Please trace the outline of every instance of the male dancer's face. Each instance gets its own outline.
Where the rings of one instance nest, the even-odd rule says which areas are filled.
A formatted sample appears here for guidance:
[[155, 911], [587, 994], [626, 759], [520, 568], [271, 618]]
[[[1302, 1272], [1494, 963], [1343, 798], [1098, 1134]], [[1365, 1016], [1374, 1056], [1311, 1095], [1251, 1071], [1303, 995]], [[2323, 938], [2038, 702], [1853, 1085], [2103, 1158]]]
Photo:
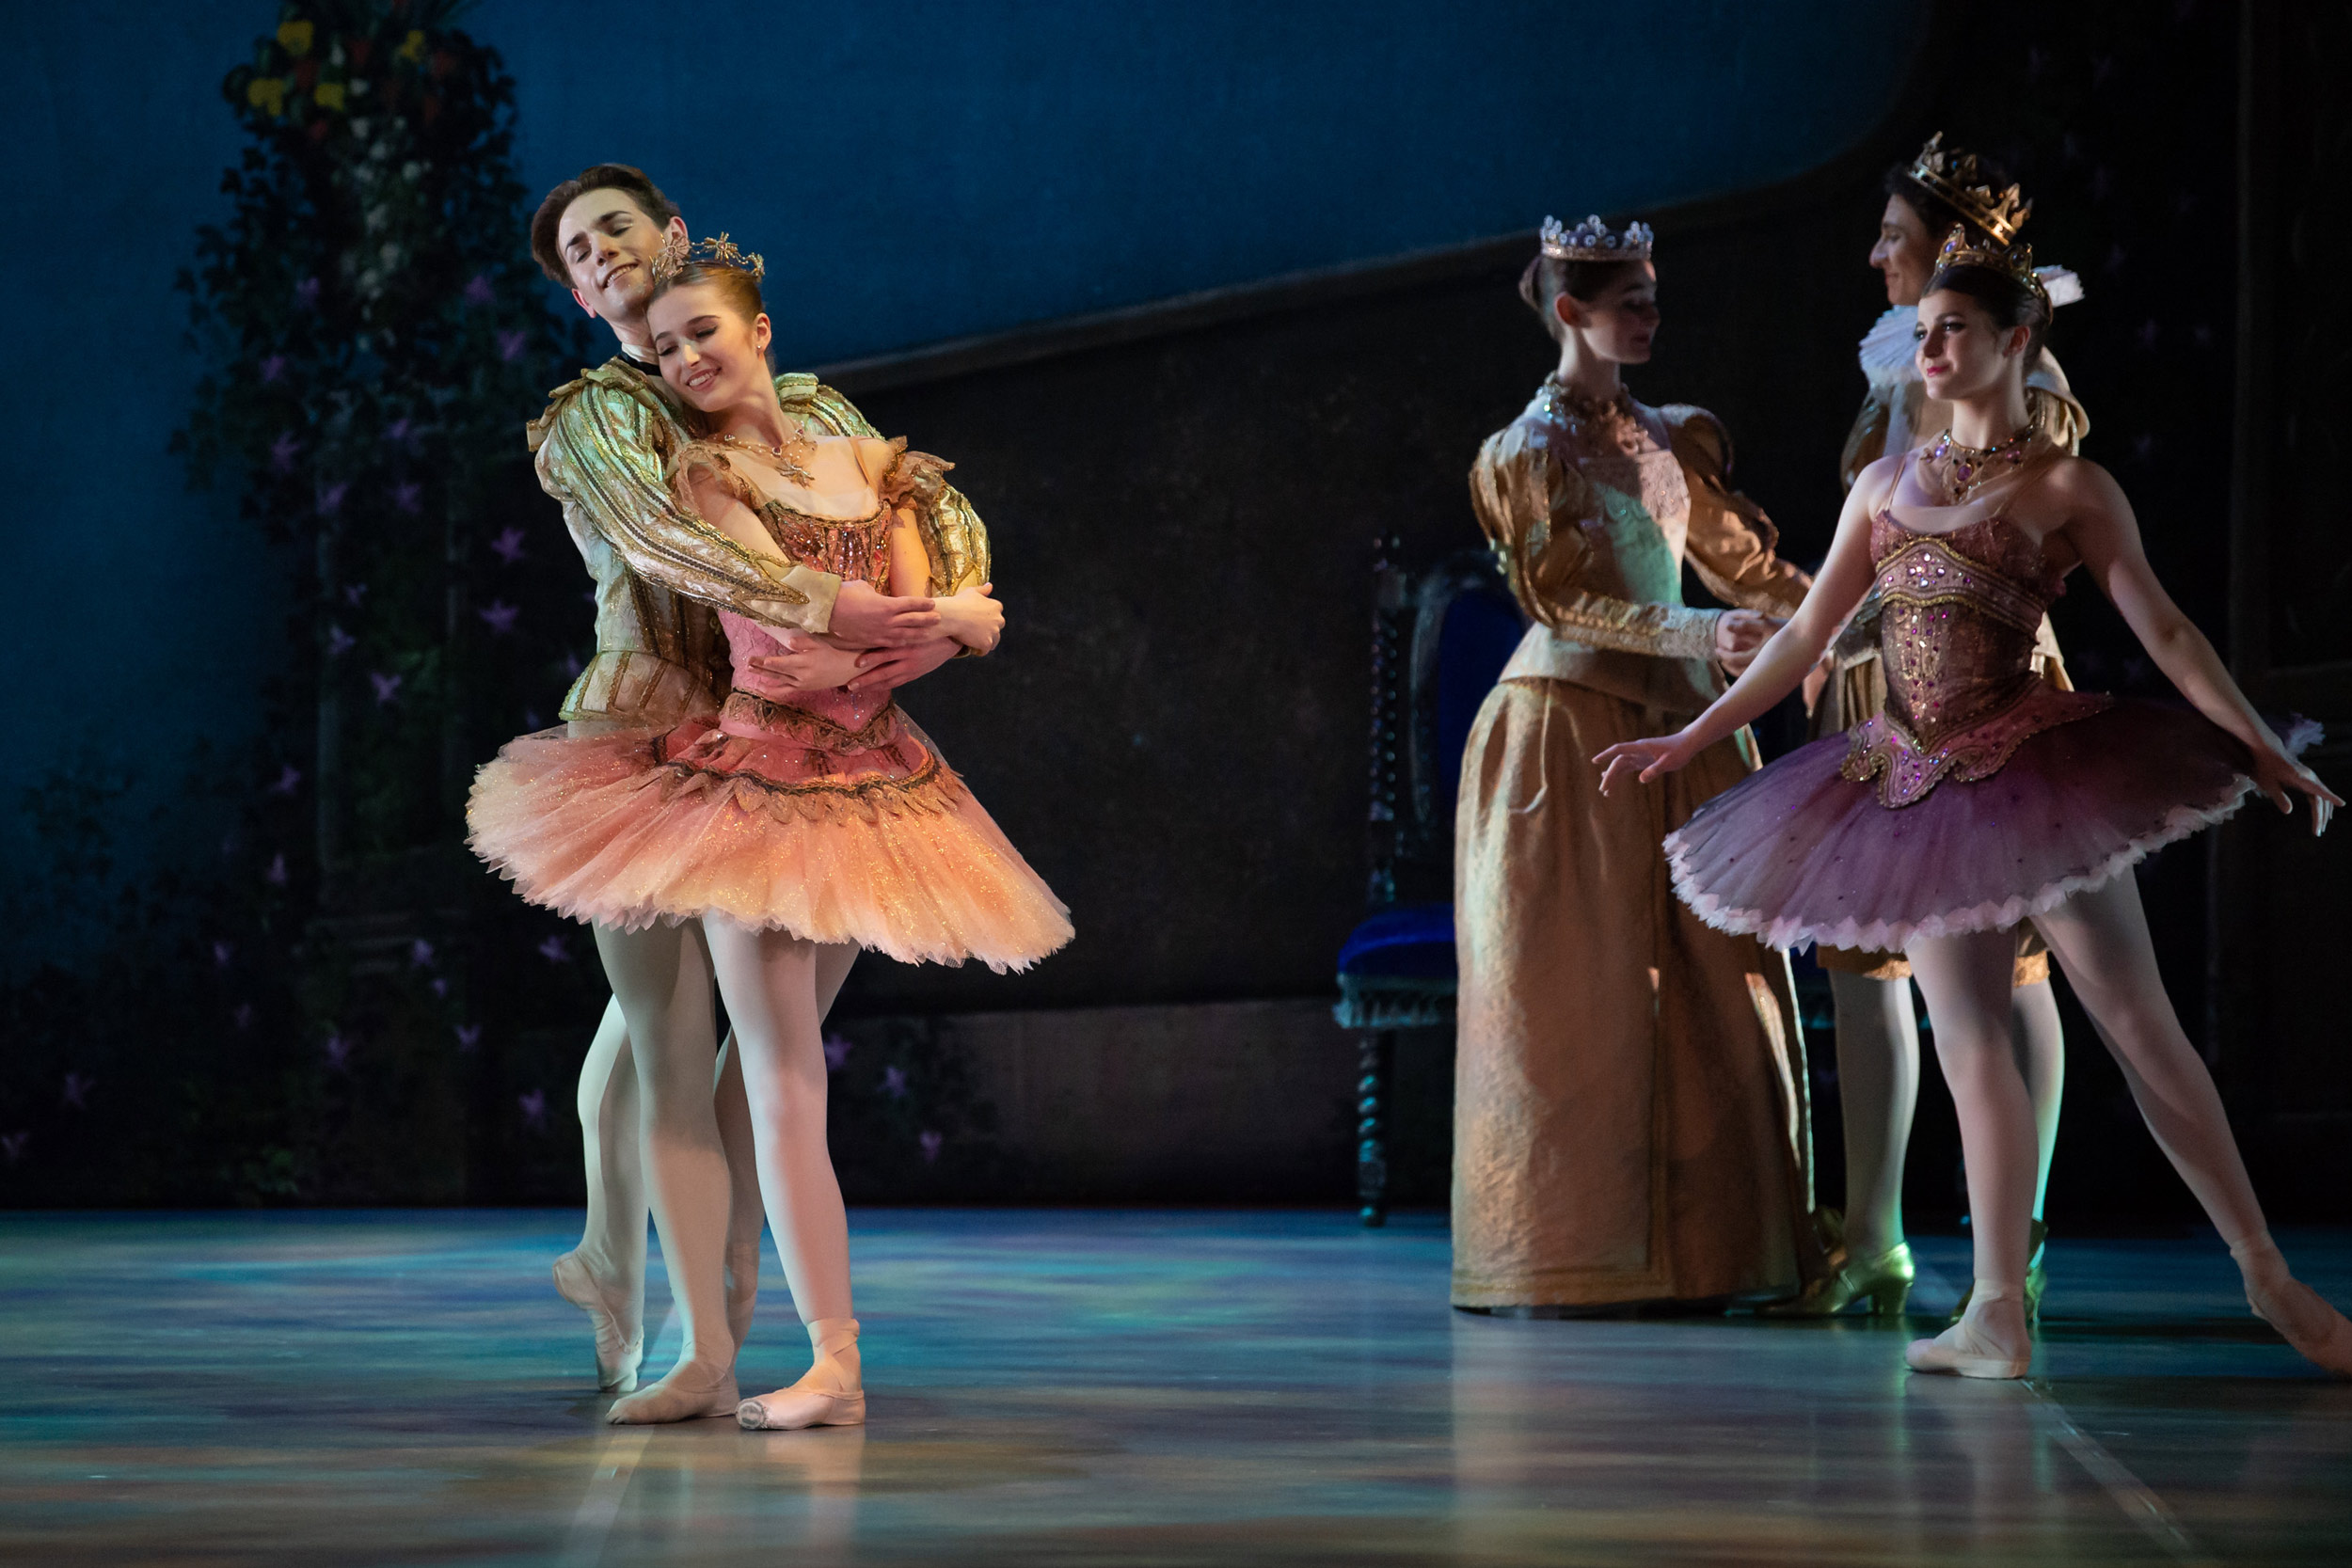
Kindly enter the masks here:
[[1869, 255], [1869, 263], [1883, 272], [1889, 304], [1896, 307], [1915, 306], [1931, 273], [1941, 238], [1931, 235], [1920, 214], [1900, 196], [1889, 196], [1882, 216], [1878, 239]]
[[652, 264], [672, 234], [686, 235], [684, 221], [674, 218], [667, 227], [656, 223], [627, 191], [596, 188], [575, 198], [559, 217], [556, 242], [572, 286], [573, 298], [589, 315], [605, 320], [625, 341], [649, 347], [644, 332], [644, 309], [652, 288]]

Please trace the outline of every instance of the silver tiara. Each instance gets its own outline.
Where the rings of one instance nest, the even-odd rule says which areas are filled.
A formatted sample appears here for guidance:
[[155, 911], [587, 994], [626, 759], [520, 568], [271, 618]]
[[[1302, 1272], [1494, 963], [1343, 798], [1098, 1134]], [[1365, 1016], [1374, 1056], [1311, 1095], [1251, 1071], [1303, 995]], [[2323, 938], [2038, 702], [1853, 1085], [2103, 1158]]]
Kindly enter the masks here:
[[1622, 232], [1612, 230], [1596, 214], [1572, 229], [1565, 228], [1554, 217], [1547, 216], [1541, 230], [1542, 254], [1557, 260], [1612, 261], [1650, 260], [1655, 235], [1647, 225], [1639, 221], [1629, 222]]

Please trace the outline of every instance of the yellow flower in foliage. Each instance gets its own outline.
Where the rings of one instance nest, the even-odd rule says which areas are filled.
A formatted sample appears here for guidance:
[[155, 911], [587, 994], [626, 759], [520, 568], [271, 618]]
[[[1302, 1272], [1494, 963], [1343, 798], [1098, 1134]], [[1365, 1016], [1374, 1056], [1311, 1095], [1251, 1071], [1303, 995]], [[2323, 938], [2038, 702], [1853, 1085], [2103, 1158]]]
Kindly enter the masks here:
[[278, 41], [292, 55], [298, 56], [307, 54], [310, 49], [314, 40], [314, 24], [307, 19], [284, 22], [277, 31]]
[[422, 30], [411, 30], [397, 53], [398, 57], [415, 63], [421, 61], [425, 51], [426, 36]]
[[320, 83], [313, 91], [313, 102], [322, 109], [342, 112], [346, 109], [346, 88], [342, 83]]
[[282, 78], [257, 76], [250, 82], [246, 95], [248, 103], [270, 114], [273, 118], [283, 117], [287, 84]]

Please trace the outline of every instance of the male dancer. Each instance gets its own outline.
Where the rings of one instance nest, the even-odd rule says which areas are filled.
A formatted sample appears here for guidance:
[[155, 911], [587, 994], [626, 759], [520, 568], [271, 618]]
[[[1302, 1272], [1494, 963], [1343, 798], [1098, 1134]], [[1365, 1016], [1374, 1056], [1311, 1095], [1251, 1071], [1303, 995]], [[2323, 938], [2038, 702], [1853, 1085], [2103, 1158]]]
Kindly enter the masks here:
[[[940, 634], [932, 599], [891, 596], [799, 565], [781, 573], [676, 506], [665, 478], [666, 461], [683, 436], [679, 408], [661, 381], [644, 315], [655, 256], [686, 228], [675, 208], [641, 169], [607, 163], [551, 189], [532, 221], [532, 251], [548, 276], [613, 331], [621, 352], [556, 392], [529, 433], [543, 487], [557, 500], [596, 585], [597, 650], [560, 709], [567, 723], [660, 727], [715, 705], [729, 685], [726, 644], [711, 606], [724, 607], [777, 629], [790, 649], [819, 634], [870, 648], [854, 685], [888, 689], [929, 673], [961, 649]], [[578, 1095], [589, 1194], [583, 1242], [553, 1265], [558, 1291], [592, 1317], [599, 1387], [628, 1394], [643, 1354], [643, 1300], [648, 1201], [644, 1146], [654, 1153], [651, 1201], [663, 1209], [665, 1234], [725, 1214], [726, 1319], [739, 1348], [749, 1326], [756, 1288], [762, 1211], [739, 1064], [722, 1047], [715, 1094], [647, 1082], [656, 1073], [709, 1058], [703, 1051], [631, 1047], [707, 1039], [713, 1031], [710, 966], [697, 928], [661, 926], [635, 933], [598, 927], [597, 945], [613, 995], [584, 1061]], [[985, 536], [961, 494], [947, 490], [930, 531], [936, 592], [952, 593], [984, 572]], [[848, 399], [806, 374], [778, 378], [786, 409], [816, 430], [841, 435], [876, 435]]]

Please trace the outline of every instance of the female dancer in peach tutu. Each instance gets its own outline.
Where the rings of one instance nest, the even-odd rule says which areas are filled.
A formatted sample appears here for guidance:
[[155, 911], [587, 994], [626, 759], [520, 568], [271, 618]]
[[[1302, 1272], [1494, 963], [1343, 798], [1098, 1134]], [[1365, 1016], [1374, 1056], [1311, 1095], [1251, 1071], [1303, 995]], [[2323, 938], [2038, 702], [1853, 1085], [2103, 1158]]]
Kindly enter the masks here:
[[[1827, 562], [1802, 607], [1725, 695], [1677, 735], [1620, 743], [1602, 752], [1603, 787], [1670, 773], [1797, 687], [1869, 588], [1880, 593], [1886, 706], [1848, 732], [1798, 750], [1713, 799], [1665, 841], [1678, 895], [1710, 924], [1790, 947], [1809, 942], [1904, 952], [1927, 1002], [1940, 1058], [1960, 1114], [1973, 1221], [1976, 1292], [1959, 1323], [1907, 1353], [1914, 1369], [1992, 1378], [2024, 1376], [2033, 1350], [2022, 1300], [2038, 1160], [2035, 1119], [2009, 1036], [2015, 924], [2031, 919], [2115, 1053], [2152, 1132], [2229, 1244], [2254, 1311], [2317, 1364], [2352, 1375], [2352, 1324], [2292, 1275], [2271, 1239], [2210, 1076], [2165, 995], [2131, 867], [2152, 850], [2222, 819], [2258, 789], [2285, 812], [2309, 796], [2317, 832], [2342, 800], [2293, 754], [2316, 736], [2303, 724], [2285, 742], [2252, 710], [2207, 641], [2169, 598], [2146, 562], [2130, 505], [2104, 467], [2067, 453], [2029, 419], [2024, 381], [2049, 323], [2049, 300], [2025, 249], [1973, 245], [1955, 230], [1918, 305], [1917, 360], [1931, 395], [1952, 405], [1951, 427], [1930, 444], [1871, 463], [1852, 488]], [[2032, 672], [2036, 627], [2076, 565], [2106, 594], [2194, 710], [2056, 689]]]
[[[821, 1006], [860, 947], [909, 962], [981, 960], [999, 971], [1027, 967], [1071, 939], [1067, 911], [886, 692], [849, 691], [857, 652], [819, 645], [790, 652], [752, 621], [723, 610], [736, 687], [717, 718], [696, 717], [665, 733], [539, 734], [516, 739], [479, 776], [471, 805], [472, 845], [531, 900], [578, 919], [626, 928], [692, 919], [701, 922], [742, 1057], [763, 1196], [794, 1300], [811, 1336], [815, 1365], [792, 1386], [740, 1402], [721, 1315], [689, 1309], [686, 1354], [661, 1383], [616, 1405], [613, 1419], [645, 1421], [734, 1413], [747, 1429], [859, 1423], [866, 1417], [842, 1201], [826, 1147]], [[722, 238], [663, 254], [647, 314], [665, 381], [700, 413], [706, 434], [678, 451], [671, 469], [682, 501], [749, 552], [902, 594], [926, 592], [932, 569], [920, 521], [947, 465], [892, 441], [811, 435], [782, 411], [767, 364], [771, 329], [757, 288], [762, 266]], [[943, 631], [980, 652], [993, 645], [1002, 617], [983, 591], [939, 597]]]

